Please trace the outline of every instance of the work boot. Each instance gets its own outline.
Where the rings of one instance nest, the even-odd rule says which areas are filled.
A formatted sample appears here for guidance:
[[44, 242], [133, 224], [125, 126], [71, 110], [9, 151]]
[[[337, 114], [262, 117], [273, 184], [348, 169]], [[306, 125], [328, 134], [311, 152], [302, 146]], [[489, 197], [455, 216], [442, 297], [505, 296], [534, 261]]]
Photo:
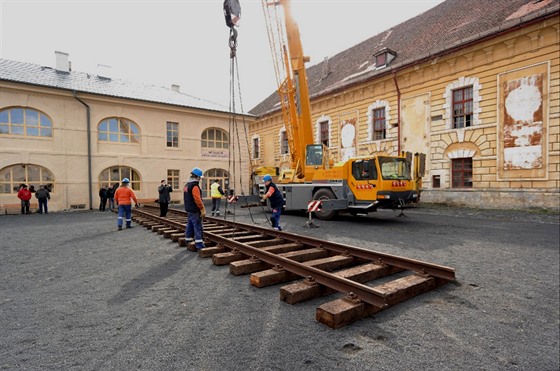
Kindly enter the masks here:
[[121, 231], [122, 230], [122, 226], [118, 226], [118, 231]]

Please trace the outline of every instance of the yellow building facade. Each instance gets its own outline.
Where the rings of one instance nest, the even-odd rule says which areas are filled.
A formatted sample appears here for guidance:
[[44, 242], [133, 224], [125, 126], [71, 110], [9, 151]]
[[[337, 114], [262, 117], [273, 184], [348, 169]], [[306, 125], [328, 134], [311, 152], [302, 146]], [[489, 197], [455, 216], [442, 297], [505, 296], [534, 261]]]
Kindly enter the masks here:
[[[358, 65], [359, 59], [347, 57], [349, 53], [363, 53], [364, 45], [360, 44], [308, 69], [315, 143], [326, 143], [334, 161], [381, 152], [396, 154], [402, 151], [426, 153], [426, 171], [423, 181], [421, 200], [426, 202], [494, 208], [535, 208], [558, 209], [560, 197], [560, 75], [558, 2], [545, 1], [535, 9], [518, 1], [510, 16], [493, 27], [453, 44], [439, 43], [437, 52], [425, 51], [399, 62], [399, 42], [390, 43], [390, 37], [411, 26], [406, 22], [377, 36], [377, 49], [368, 49], [371, 69], [364, 61], [362, 70], [341, 72], [351, 62]], [[259, 117], [250, 127], [253, 166], [289, 167], [289, 157], [283, 145], [285, 126], [272, 96], [250, 112]], [[436, 14], [454, 10], [435, 7], [430, 14], [424, 14], [411, 22], [439, 19]], [[337, 77], [332, 83], [323, 83], [331, 76]], [[460, 2], [447, 1], [449, 7]]]
[[[52, 68], [5, 60], [1, 60], [2, 66], [0, 78], [0, 213], [19, 212], [19, 201], [16, 194], [21, 184], [33, 185], [37, 190], [41, 184], [52, 190], [48, 210], [96, 209], [99, 205], [99, 190], [104, 186], [111, 186], [127, 177], [141, 202], [153, 204], [158, 197], [158, 187], [164, 178], [173, 186], [172, 203], [183, 204], [183, 187], [194, 167], [202, 168], [205, 176], [202, 183], [204, 197], [210, 198], [209, 187], [214, 179], [219, 179], [223, 186], [240, 193], [242, 183], [249, 190], [248, 153], [247, 145], [230, 141], [232, 116], [226, 109], [181, 93], [178, 86], [165, 88], [139, 84], [57, 68]], [[242, 158], [243, 165], [232, 163], [232, 155]], [[238, 123], [245, 124], [253, 118], [245, 116]]]

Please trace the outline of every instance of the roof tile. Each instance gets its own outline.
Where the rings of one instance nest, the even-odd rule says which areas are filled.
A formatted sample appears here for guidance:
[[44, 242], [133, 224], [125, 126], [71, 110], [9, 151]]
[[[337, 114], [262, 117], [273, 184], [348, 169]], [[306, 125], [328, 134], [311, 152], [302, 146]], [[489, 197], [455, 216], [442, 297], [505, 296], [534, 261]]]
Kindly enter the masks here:
[[117, 79], [110, 79], [87, 73], [71, 71], [67, 72], [58, 71], [49, 67], [3, 59], [0, 59], [0, 80], [29, 84], [86, 93], [158, 103], [213, 111], [228, 112], [228, 108], [219, 104], [176, 91], [170, 88]]
[[[491, 2], [483, 0], [448, 0], [431, 9], [390, 29], [371, 37], [358, 44], [306, 69], [310, 96], [314, 98], [367, 80], [461, 46], [530, 21], [538, 17], [559, 12], [559, 0], [492, 0]], [[278, 94], [274, 92], [250, 111], [253, 115], [260, 116], [278, 110]], [[396, 52], [397, 56], [387, 68], [375, 69], [373, 55], [383, 48], [388, 48]], [[325, 63], [329, 64], [329, 75], [324, 77]]]

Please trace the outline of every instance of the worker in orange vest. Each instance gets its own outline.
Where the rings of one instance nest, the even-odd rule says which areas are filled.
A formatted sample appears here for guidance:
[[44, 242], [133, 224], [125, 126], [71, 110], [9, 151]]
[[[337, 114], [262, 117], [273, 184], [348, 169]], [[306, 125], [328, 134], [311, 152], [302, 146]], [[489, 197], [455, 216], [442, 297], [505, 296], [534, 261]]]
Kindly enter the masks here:
[[131, 222], [132, 202], [133, 201], [135, 202], [135, 206], [138, 207], [138, 201], [135, 193], [129, 186], [130, 181], [127, 177], [122, 180], [122, 184], [116, 191], [114, 197], [118, 206], [118, 221], [117, 223], [119, 231], [122, 230], [123, 222], [123, 217], [126, 218], [126, 228], [132, 228]]

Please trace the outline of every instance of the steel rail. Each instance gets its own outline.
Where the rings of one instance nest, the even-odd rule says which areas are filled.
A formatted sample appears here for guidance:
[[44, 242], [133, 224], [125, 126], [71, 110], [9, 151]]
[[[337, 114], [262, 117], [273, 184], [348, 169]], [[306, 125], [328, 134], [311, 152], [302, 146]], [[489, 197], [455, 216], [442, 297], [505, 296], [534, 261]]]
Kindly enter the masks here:
[[[340, 292], [348, 294], [353, 293], [359, 299], [380, 308], [388, 306], [386, 302], [386, 295], [368, 286], [330, 273], [260, 249], [243, 243], [232, 240], [207, 230], [204, 234], [205, 238], [215, 243], [240, 252], [250, 257], [259, 259], [269, 264], [277, 269], [281, 268], [300, 276], [304, 278], [312, 278], [317, 282]], [[179, 226], [178, 222], [167, 220], [148, 213], [139, 211], [139, 213], [150, 216], [168, 225]], [[231, 226], [231, 222], [226, 224]], [[266, 231], [271, 232], [268, 228]]]
[[[449, 267], [384, 253], [334, 242], [327, 241], [305, 236], [293, 234], [288, 232], [272, 230], [268, 228], [237, 222], [228, 221], [220, 218], [209, 217], [208, 220], [221, 225], [226, 225], [235, 228], [253, 231], [257, 233], [275, 236], [293, 242], [301, 243], [315, 247], [320, 247], [338, 254], [347, 254], [370, 261], [394, 266], [419, 273], [425, 275], [429, 275], [453, 282], [456, 278], [454, 269]], [[180, 210], [172, 210], [176, 213], [182, 215], [187, 213]]]
[[322, 240], [311, 237], [303, 236], [281, 231], [276, 231], [266, 228], [238, 222], [232, 222], [219, 219], [211, 218], [211, 220], [221, 224], [244, 229], [248, 229], [258, 233], [273, 235], [291, 242], [297, 242], [316, 247], [320, 247], [338, 254], [347, 254], [374, 262], [383, 263], [399, 267], [408, 270], [414, 271], [421, 274], [425, 274], [451, 281], [455, 280], [455, 270], [449, 267], [425, 262], [417, 260], [370, 250], [339, 243]]
[[[388, 306], [385, 294], [365, 285], [333, 274], [298, 262], [231, 239], [230, 237], [225, 237], [211, 231], [205, 231], [205, 238], [215, 243], [240, 252], [250, 257], [257, 258], [269, 264], [277, 269], [283, 269], [305, 278], [309, 278], [318, 283], [343, 293], [355, 295], [360, 300], [380, 308]], [[268, 229], [242, 223], [225, 221], [217, 218], [206, 218], [218, 225], [246, 231], [250, 231], [264, 235], [271, 235], [289, 241], [301, 243], [308, 246], [321, 248], [340, 254], [357, 257], [377, 263], [390, 265], [413, 271], [419, 272], [425, 275], [432, 275], [447, 280], [455, 280], [454, 270], [450, 268], [392, 255], [385, 254], [341, 244], [316, 239]], [[159, 217], [147, 212], [135, 210], [139, 213], [165, 224], [184, 231], [184, 224], [179, 222]], [[431, 270], [437, 274], [430, 274]]]
[[209, 239], [233, 250], [237, 250], [244, 254], [261, 260], [273, 266], [273, 269], [283, 269], [305, 278], [310, 278], [319, 283], [340, 292], [348, 294], [353, 293], [361, 300], [377, 307], [383, 308], [387, 306], [386, 295], [368, 286], [333, 274], [304, 264], [251, 246], [210, 232], [206, 233], [210, 235]]

